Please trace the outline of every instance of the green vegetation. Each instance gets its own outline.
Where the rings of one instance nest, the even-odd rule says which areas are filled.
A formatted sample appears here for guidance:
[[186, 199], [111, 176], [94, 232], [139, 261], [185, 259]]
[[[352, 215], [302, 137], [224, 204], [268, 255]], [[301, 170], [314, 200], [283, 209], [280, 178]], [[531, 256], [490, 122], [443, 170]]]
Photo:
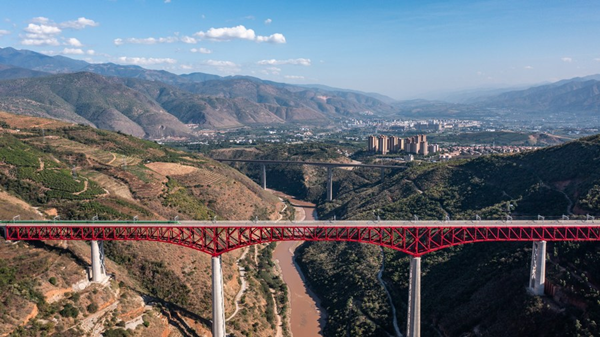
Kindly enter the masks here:
[[[386, 219], [411, 219], [415, 214], [421, 219], [443, 219], [447, 213], [452, 219], [472, 219], [477, 214], [484, 218], [501, 218], [507, 214], [509, 205], [512, 216], [534, 217], [538, 215], [557, 216], [571, 212], [599, 215], [600, 185], [600, 136], [593, 136], [558, 146], [516, 155], [499, 155], [449, 163], [413, 164], [407, 171], [389, 174], [383, 182], [360, 170], [340, 173], [334, 186], [337, 199], [319, 206], [320, 218], [372, 219], [376, 216]], [[422, 331], [424, 336], [463, 336], [474, 335], [497, 336], [594, 336], [600, 334], [597, 324], [600, 320], [600, 285], [599, 248], [597, 243], [548, 243], [550, 259], [547, 265], [547, 282], [556, 294], [553, 298], [539, 299], [526, 294], [531, 250], [529, 243], [488, 243], [453, 247], [423, 256], [422, 281]], [[298, 261], [314, 290], [319, 294], [329, 315], [325, 336], [379, 336], [392, 333], [387, 298], [380, 294], [382, 290], [375, 277], [380, 266], [378, 248], [353, 244], [327, 243], [311, 243], [302, 245], [296, 252]], [[401, 328], [405, 326], [409, 258], [403, 253], [385, 250], [386, 267], [383, 275], [393, 298]]]
[[181, 306], [185, 306], [189, 304], [189, 295], [192, 291], [179, 276], [166, 267], [165, 263], [161, 261], [151, 261], [139, 258], [138, 253], [133, 250], [131, 246], [121, 242], [113, 241], [105, 243], [106, 254], [112, 260], [126, 267], [140, 282], [148, 291], [151, 295], [165, 300]]
[[59, 313], [62, 315], [60, 316], [66, 317], [77, 318], [79, 314], [79, 310], [69, 303], [67, 303]]
[[98, 305], [96, 303], [92, 302], [86, 308], [87, 312], [90, 313], [94, 313], [98, 311]]
[[[328, 314], [327, 323], [324, 330], [325, 336], [383, 336], [394, 333], [391, 316], [391, 309], [386, 303], [387, 298], [376, 277], [381, 261], [381, 253], [379, 247], [350, 243], [315, 243], [310, 245], [302, 245], [296, 250], [297, 262], [301, 267], [304, 274], [310, 282], [310, 286], [322, 300], [322, 304]], [[336, 263], [331, 261], [343, 261], [343, 263]], [[330, 292], [333, 287], [335, 291]]]
[[195, 220], [209, 220], [215, 215], [205, 204], [179, 183], [174, 179], [169, 177], [167, 185], [168, 190], [166, 195], [163, 200], [163, 206], [172, 207], [177, 209], [184, 214]]

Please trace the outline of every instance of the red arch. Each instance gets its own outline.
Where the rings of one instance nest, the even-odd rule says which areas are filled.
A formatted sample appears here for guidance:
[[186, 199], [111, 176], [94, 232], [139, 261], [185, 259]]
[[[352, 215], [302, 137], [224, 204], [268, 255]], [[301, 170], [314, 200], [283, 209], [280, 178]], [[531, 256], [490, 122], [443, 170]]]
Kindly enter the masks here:
[[336, 224], [310, 225], [295, 224], [264, 226], [227, 226], [209, 225], [201, 226], [132, 224], [124, 225], [96, 224], [92, 223], [80, 225], [52, 223], [38, 224], [14, 224], [6, 223], [6, 236], [8, 240], [81, 240], [152, 241], [174, 244], [204, 252], [213, 256], [251, 245], [281, 241], [323, 241], [356, 242], [378, 245], [417, 256], [452, 246], [477, 242], [521, 241], [600, 241], [600, 224], [588, 223], [578, 223], [574, 225], [557, 224], [526, 226], [499, 225], [489, 226], [474, 224], [467, 226], [450, 226], [443, 223], [433, 226], [387, 226], [383, 225], [355, 226], [345, 226]]

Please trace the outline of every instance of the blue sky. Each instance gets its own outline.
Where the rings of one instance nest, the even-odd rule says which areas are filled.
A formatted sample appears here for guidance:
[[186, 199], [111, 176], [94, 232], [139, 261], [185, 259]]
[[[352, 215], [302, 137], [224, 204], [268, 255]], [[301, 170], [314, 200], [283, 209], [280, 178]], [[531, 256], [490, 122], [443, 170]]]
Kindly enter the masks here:
[[52, 55], [62, 55], [95, 63], [108, 62], [139, 65], [147, 68], [167, 70], [176, 73], [204, 72], [222, 75], [249, 75], [276, 81], [301, 84], [314, 83], [380, 93], [401, 99], [433, 97], [435, 93], [471, 89], [529, 85], [600, 73], [600, 2], [589, 0], [553, 1], [397, 1], [311, 1], [307, 0], [289, 1], [113, 0], [44, 0], [12, 1], [0, 0], [0, 46], [32, 50]]

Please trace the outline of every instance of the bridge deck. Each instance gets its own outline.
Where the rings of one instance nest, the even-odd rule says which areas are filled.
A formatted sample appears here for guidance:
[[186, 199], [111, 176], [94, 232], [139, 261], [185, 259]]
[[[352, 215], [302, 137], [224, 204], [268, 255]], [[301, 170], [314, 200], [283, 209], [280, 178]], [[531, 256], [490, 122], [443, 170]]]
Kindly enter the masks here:
[[325, 162], [301, 161], [293, 161], [271, 160], [263, 160], [255, 159], [257, 160], [247, 159], [235, 159], [213, 158], [213, 160], [221, 162], [240, 162], [244, 163], [267, 164], [280, 164], [303, 165], [319, 166], [330, 167], [359, 167], [372, 168], [395, 169], [406, 169], [407, 167], [403, 165], [396, 165], [374, 164], [341, 163]]
[[268, 221], [153, 221], [142, 221], [4, 221], [0, 222], [0, 226], [19, 227], [79, 227], [83, 225], [98, 227], [204, 227], [226, 228], [231, 227], [265, 227], [288, 228], [305, 228], [309, 227], [332, 228], [337, 227], [360, 228], [382, 227], [395, 228], [451, 228], [474, 227], [501, 228], [532, 227], [571, 227], [575, 226], [600, 227], [600, 221], [590, 220], [546, 220], [542, 221], [526, 220], [503, 221], [497, 220], [465, 221], [461, 220], [439, 221], [362, 221], [353, 220], [333, 221], [300, 221], [296, 222]]

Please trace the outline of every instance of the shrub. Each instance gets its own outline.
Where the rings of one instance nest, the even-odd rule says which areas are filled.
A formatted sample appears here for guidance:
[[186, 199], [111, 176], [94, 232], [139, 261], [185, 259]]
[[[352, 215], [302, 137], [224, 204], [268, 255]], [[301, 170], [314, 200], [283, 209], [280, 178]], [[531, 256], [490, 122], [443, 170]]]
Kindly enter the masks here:
[[93, 302], [86, 307], [88, 308], [86, 308], [89, 313], [94, 313], [98, 311], [98, 305], [94, 302]]

